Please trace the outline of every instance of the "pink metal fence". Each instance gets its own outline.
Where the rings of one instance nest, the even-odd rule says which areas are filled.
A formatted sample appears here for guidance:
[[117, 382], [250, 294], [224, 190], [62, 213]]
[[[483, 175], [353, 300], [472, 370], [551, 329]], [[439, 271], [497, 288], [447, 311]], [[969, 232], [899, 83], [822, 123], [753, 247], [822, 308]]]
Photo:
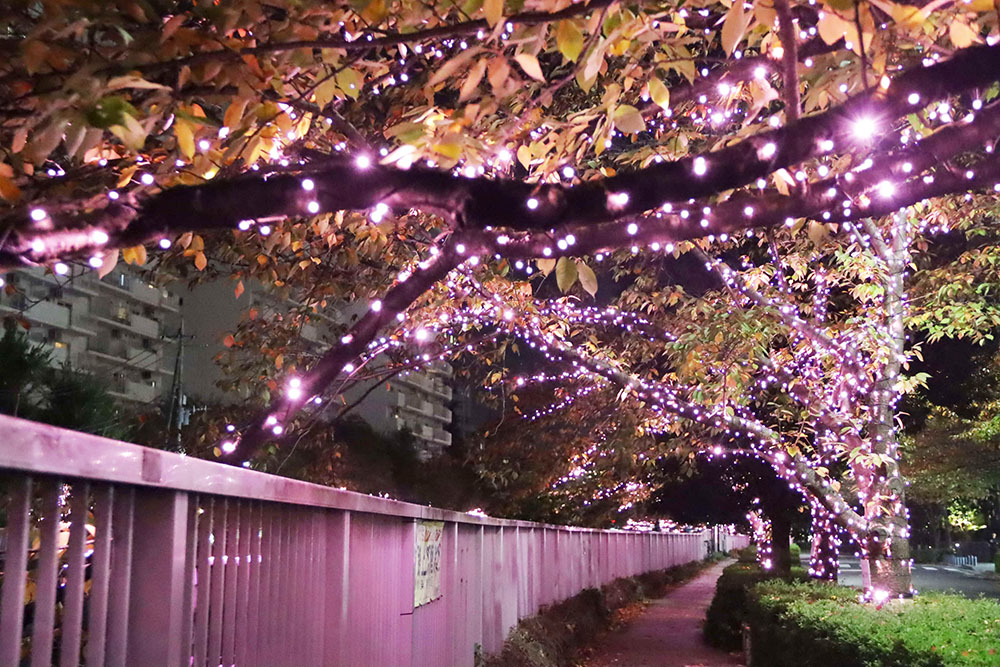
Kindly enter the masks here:
[[[0, 545], [3, 561], [0, 595], [0, 665], [262, 665], [441, 666], [473, 664], [475, 652], [495, 653], [518, 619], [536, 614], [540, 607], [614, 579], [700, 559], [709, 547], [743, 547], [745, 539], [716, 529], [699, 533], [632, 533], [578, 529], [474, 516], [332, 489], [0, 416], [0, 473], [7, 520]], [[417, 520], [442, 521], [440, 598], [414, 607], [414, 552]]]

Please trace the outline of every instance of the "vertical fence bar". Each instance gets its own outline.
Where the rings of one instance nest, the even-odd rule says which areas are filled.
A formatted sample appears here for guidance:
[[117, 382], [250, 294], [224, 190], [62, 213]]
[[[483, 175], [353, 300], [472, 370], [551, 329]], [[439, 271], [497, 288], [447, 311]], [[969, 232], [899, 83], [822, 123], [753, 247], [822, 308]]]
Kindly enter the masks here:
[[215, 498], [199, 496], [197, 500], [199, 519], [195, 568], [196, 585], [193, 630], [193, 664], [199, 666], [208, 665], [208, 641], [210, 578], [211, 568], [210, 561]]
[[252, 501], [241, 501], [239, 511], [238, 545], [236, 550], [238, 566], [238, 575], [236, 600], [234, 664], [243, 665], [247, 657], [246, 644], [249, 604], [249, 581], [252, 565], [250, 553], [251, 549], [251, 513], [254, 508]]
[[41, 524], [39, 528], [39, 545], [38, 566], [36, 570], [36, 585], [35, 608], [32, 632], [32, 645], [31, 667], [45, 667], [52, 664], [52, 654], [59, 557], [58, 538], [61, 513], [59, 502], [60, 480], [51, 480], [43, 486], [41, 502]]
[[78, 667], [80, 660], [80, 648], [82, 635], [85, 567], [85, 550], [87, 542], [87, 522], [89, 506], [89, 483], [77, 481], [72, 484], [69, 544], [67, 550], [67, 558], [64, 608], [61, 631], [60, 664], [64, 667]]
[[7, 510], [7, 546], [3, 561], [4, 573], [2, 596], [0, 596], [0, 666], [5, 667], [17, 667], [20, 661], [20, 654], [22, 643], [22, 630], [27, 566], [32, 478], [27, 475], [11, 480], [10, 501]]
[[89, 610], [87, 616], [86, 664], [98, 666], [104, 664], [110, 570], [110, 552], [112, 533], [112, 518], [114, 491], [111, 485], [103, 485], [95, 490], [94, 524], [96, 530], [91, 565], [92, 569]]
[[110, 596], [108, 614], [108, 628], [105, 658], [107, 666], [125, 667], [127, 655], [128, 620], [130, 613], [131, 587], [131, 574], [135, 491], [133, 487], [119, 487], [115, 495], [113, 508], [110, 586], [115, 595]]
[[127, 661], [128, 665], [176, 665], [181, 663], [182, 645], [181, 631], [183, 613], [184, 578], [189, 497], [187, 492], [142, 488], [136, 492], [132, 569], [137, 575], [131, 578], [131, 601], [129, 607]]
[[213, 514], [211, 576], [208, 608], [209, 622], [208, 645], [208, 665], [213, 667], [220, 664], [222, 644], [223, 624], [223, 603], [224, 597], [226, 548], [228, 508], [231, 501], [223, 498], [215, 501]]
[[237, 585], [240, 563], [239, 537], [241, 510], [242, 501], [231, 500], [228, 512], [226, 544], [225, 555], [223, 559], [224, 574], [223, 621], [221, 660], [222, 665], [234, 665], [236, 619], [237, 611], [236, 603]]
[[185, 551], [184, 578], [182, 605], [183, 612], [181, 629], [182, 647], [182, 655], [187, 665], [192, 658], [194, 639], [195, 582], [198, 552], [199, 525], [201, 518], [199, 512], [200, 496], [196, 494], [190, 494], [186, 525]]
[[251, 514], [252, 524], [250, 545], [251, 567], [249, 575], [246, 654], [240, 664], [257, 664], [260, 610], [260, 592], [261, 588], [263, 516], [264, 505], [260, 503], [255, 503]]

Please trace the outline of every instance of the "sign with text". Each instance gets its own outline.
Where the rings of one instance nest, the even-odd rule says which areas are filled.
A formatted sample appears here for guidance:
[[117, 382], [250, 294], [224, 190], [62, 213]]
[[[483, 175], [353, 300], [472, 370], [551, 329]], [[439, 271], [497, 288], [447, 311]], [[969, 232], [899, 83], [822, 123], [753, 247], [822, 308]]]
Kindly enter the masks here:
[[426, 604], [441, 596], [440, 583], [441, 557], [442, 539], [444, 523], [437, 521], [416, 521], [415, 559], [415, 567], [414, 608]]

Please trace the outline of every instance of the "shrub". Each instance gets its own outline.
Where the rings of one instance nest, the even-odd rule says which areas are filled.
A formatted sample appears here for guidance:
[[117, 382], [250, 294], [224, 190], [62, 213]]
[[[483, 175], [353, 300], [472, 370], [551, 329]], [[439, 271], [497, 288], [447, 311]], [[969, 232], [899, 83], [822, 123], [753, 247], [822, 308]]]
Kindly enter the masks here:
[[913, 550], [913, 558], [916, 563], [937, 563], [941, 558], [942, 550], [926, 545], [918, 545]]
[[994, 559], [994, 568], [996, 573], [1000, 573], [1000, 551], [999, 549]]
[[802, 548], [797, 544], [793, 542], [790, 546], [790, 550], [791, 558], [793, 565], [799, 564], [800, 560]]
[[569, 599], [543, 608], [538, 615], [521, 620], [505, 641], [500, 653], [489, 656], [477, 654], [474, 664], [478, 667], [560, 667], [571, 664], [573, 657], [581, 647], [590, 644], [613, 624], [616, 611], [637, 601], [662, 597], [670, 586], [688, 580], [700, 572], [710, 562], [701, 561], [615, 580], [597, 589], [587, 589]]
[[755, 586], [748, 596], [751, 631], [751, 659], [753, 664], [774, 667], [993, 667], [1000, 664], [1000, 605], [990, 600], [969, 600], [955, 595], [925, 594], [913, 600], [889, 602], [882, 609], [859, 603], [857, 590], [844, 587], [813, 583], [766, 582]]
[[757, 549], [756, 545], [752, 544], [742, 549], [736, 550], [736, 557], [739, 563], [756, 563], [757, 559]]
[[[707, 612], [704, 630], [706, 641], [711, 645], [728, 650], [736, 650], [740, 648], [742, 639], [742, 628], [747, 619], [748, 590], [756, 584], [774, 578], [773, 574], [763, 569], [756, 563], [739, 562], [724, 569], [722, 574], [717, 581], [715, 594]], [[793, 568], [792, 579], [801, 580], [807, 576], [802, 568]]]

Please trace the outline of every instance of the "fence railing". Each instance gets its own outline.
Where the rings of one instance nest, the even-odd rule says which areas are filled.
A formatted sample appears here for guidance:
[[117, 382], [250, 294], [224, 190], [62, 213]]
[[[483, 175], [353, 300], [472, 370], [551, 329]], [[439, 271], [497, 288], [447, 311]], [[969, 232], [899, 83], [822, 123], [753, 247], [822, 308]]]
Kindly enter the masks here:
[[633, 533], [569, 528], [475, 516], [352, 493], [0, 416], [0, 470], [4, 507], [2, 588], [0, 592], [0, 665], [279, 665], [426, 666], [473, 665], [475, 652], [495, 653], [518, 619], [536, 614], [540, 607], [615, 579], [703, 558], [707, 546], [744, 547], [745, 538], [710, 529], [696, 533]]

